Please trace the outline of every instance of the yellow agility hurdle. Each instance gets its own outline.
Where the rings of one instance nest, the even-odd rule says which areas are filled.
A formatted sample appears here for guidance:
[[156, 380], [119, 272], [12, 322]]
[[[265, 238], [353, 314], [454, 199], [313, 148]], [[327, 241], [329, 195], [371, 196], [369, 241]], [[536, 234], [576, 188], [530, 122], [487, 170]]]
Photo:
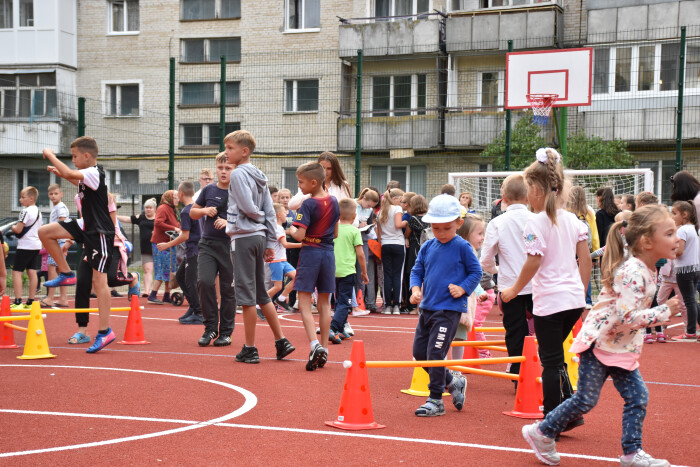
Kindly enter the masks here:
[[[513, 363], [523, 362], [526, 357], [502, 357], [477, 359], [443, 360], [417, 361], [368, 361], [359, 363], [361, 368], [387, 368], [440, 367], [445, 367], [458, 365], [483, 364], [490, 364]], [[352, 363], [349, 359], [344, 362], [344, 368], [350, 368]]]
[[505, 340], [490, 340], [486, 341], [453, 341], [451, 344], [452, 347], [482, 347], [492, 345], [505, 345]]
[[475, 332], [505, 332], [505, 328], [503, 327], [476, 327], [472, 329]]

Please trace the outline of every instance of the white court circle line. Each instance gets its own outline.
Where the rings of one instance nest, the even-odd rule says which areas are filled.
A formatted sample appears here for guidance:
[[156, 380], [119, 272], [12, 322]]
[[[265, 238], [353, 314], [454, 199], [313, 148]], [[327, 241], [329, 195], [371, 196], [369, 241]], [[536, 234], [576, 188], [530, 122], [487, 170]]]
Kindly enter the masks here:
[[2, 364], [1, 364], [0, 367], [47, 368], [80, 369], [110, 371], [115, 371], [175, 377], [214, 384], [233, 390], [241, 394], [245, 399], [244, 404], [232, 412], [217, 418], [178, 428], [151, 433], [88, 443], [32, 450], [4, 453], [0, 453], [0, 458], [71, 450], [115, 444], [164, 436], [183, 432], [218, 424], [238, 417], [253, 409], [257, 403], [257, 397], [251, 392], [243, 388], [227, 383], [200, 377], [146, 370], [100, 367], [57, 365]]

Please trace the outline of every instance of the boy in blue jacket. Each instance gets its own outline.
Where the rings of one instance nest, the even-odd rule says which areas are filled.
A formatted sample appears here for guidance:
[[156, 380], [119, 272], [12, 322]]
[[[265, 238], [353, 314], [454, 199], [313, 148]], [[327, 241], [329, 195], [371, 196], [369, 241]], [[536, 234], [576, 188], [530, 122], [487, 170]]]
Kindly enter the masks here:
[[[423, 222], [431, 223], [434, 238], [423, 244], [410, 276], [411, 296], [409, 301], [413, 304], [420, 304], [420, 315], [414, 338], [413, 355], [417, 361], [444, 360], [454, 337], [462, 314], [468, 312], [468, 298], [480, 282], [482, 269], [471, 245], [455, 233], [463, 222], [460, 205], [456, 198], [448, 195], [439, 195], [430, 202], [428, 212], [423, 218]], [[453, 376], [445, 366], [425, 368], [429, 375], [429, 398], [415, 412], [416, 416], [427, 417], [445, 415], [445, 410], [442, 395], [445, 388], [452, 394], [454, 406], [459, 410], [463, 409], [466, 387], [466, 379], [463, 375]]]

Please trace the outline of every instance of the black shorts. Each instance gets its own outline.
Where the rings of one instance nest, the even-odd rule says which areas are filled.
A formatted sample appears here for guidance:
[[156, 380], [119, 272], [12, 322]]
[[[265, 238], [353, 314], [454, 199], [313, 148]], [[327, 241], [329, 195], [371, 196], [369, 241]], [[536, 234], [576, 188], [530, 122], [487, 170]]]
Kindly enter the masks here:
[[23, 272], [27, 269], [37, 270], [41, 270], [41, 257], [39, 254], [39, 250], [35, 250], [17, 249], [14, 261], [13, 271]]
[[90, 264], [93, 269], [99, 272], [108, 273], [112, 258], [112, 248], [114, 244], [114, 233], [102, 233], [95, 231], [89, 232], [83, 231], [73, 219], [58, 222], [72, 237], [75, 241], [83, 244], [84, 259]]

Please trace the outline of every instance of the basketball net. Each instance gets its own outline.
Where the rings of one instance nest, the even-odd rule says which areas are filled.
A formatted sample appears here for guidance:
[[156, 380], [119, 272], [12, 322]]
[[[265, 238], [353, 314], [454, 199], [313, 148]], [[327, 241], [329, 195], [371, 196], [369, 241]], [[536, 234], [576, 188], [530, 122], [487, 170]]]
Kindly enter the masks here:
[[533, 112], [533, 123], [544, 126], [548, 123], [548, 119], [553, 105], [556, 101], [558, 97], [558, 94], [528, 94], [526, 97], [532, 108]]

